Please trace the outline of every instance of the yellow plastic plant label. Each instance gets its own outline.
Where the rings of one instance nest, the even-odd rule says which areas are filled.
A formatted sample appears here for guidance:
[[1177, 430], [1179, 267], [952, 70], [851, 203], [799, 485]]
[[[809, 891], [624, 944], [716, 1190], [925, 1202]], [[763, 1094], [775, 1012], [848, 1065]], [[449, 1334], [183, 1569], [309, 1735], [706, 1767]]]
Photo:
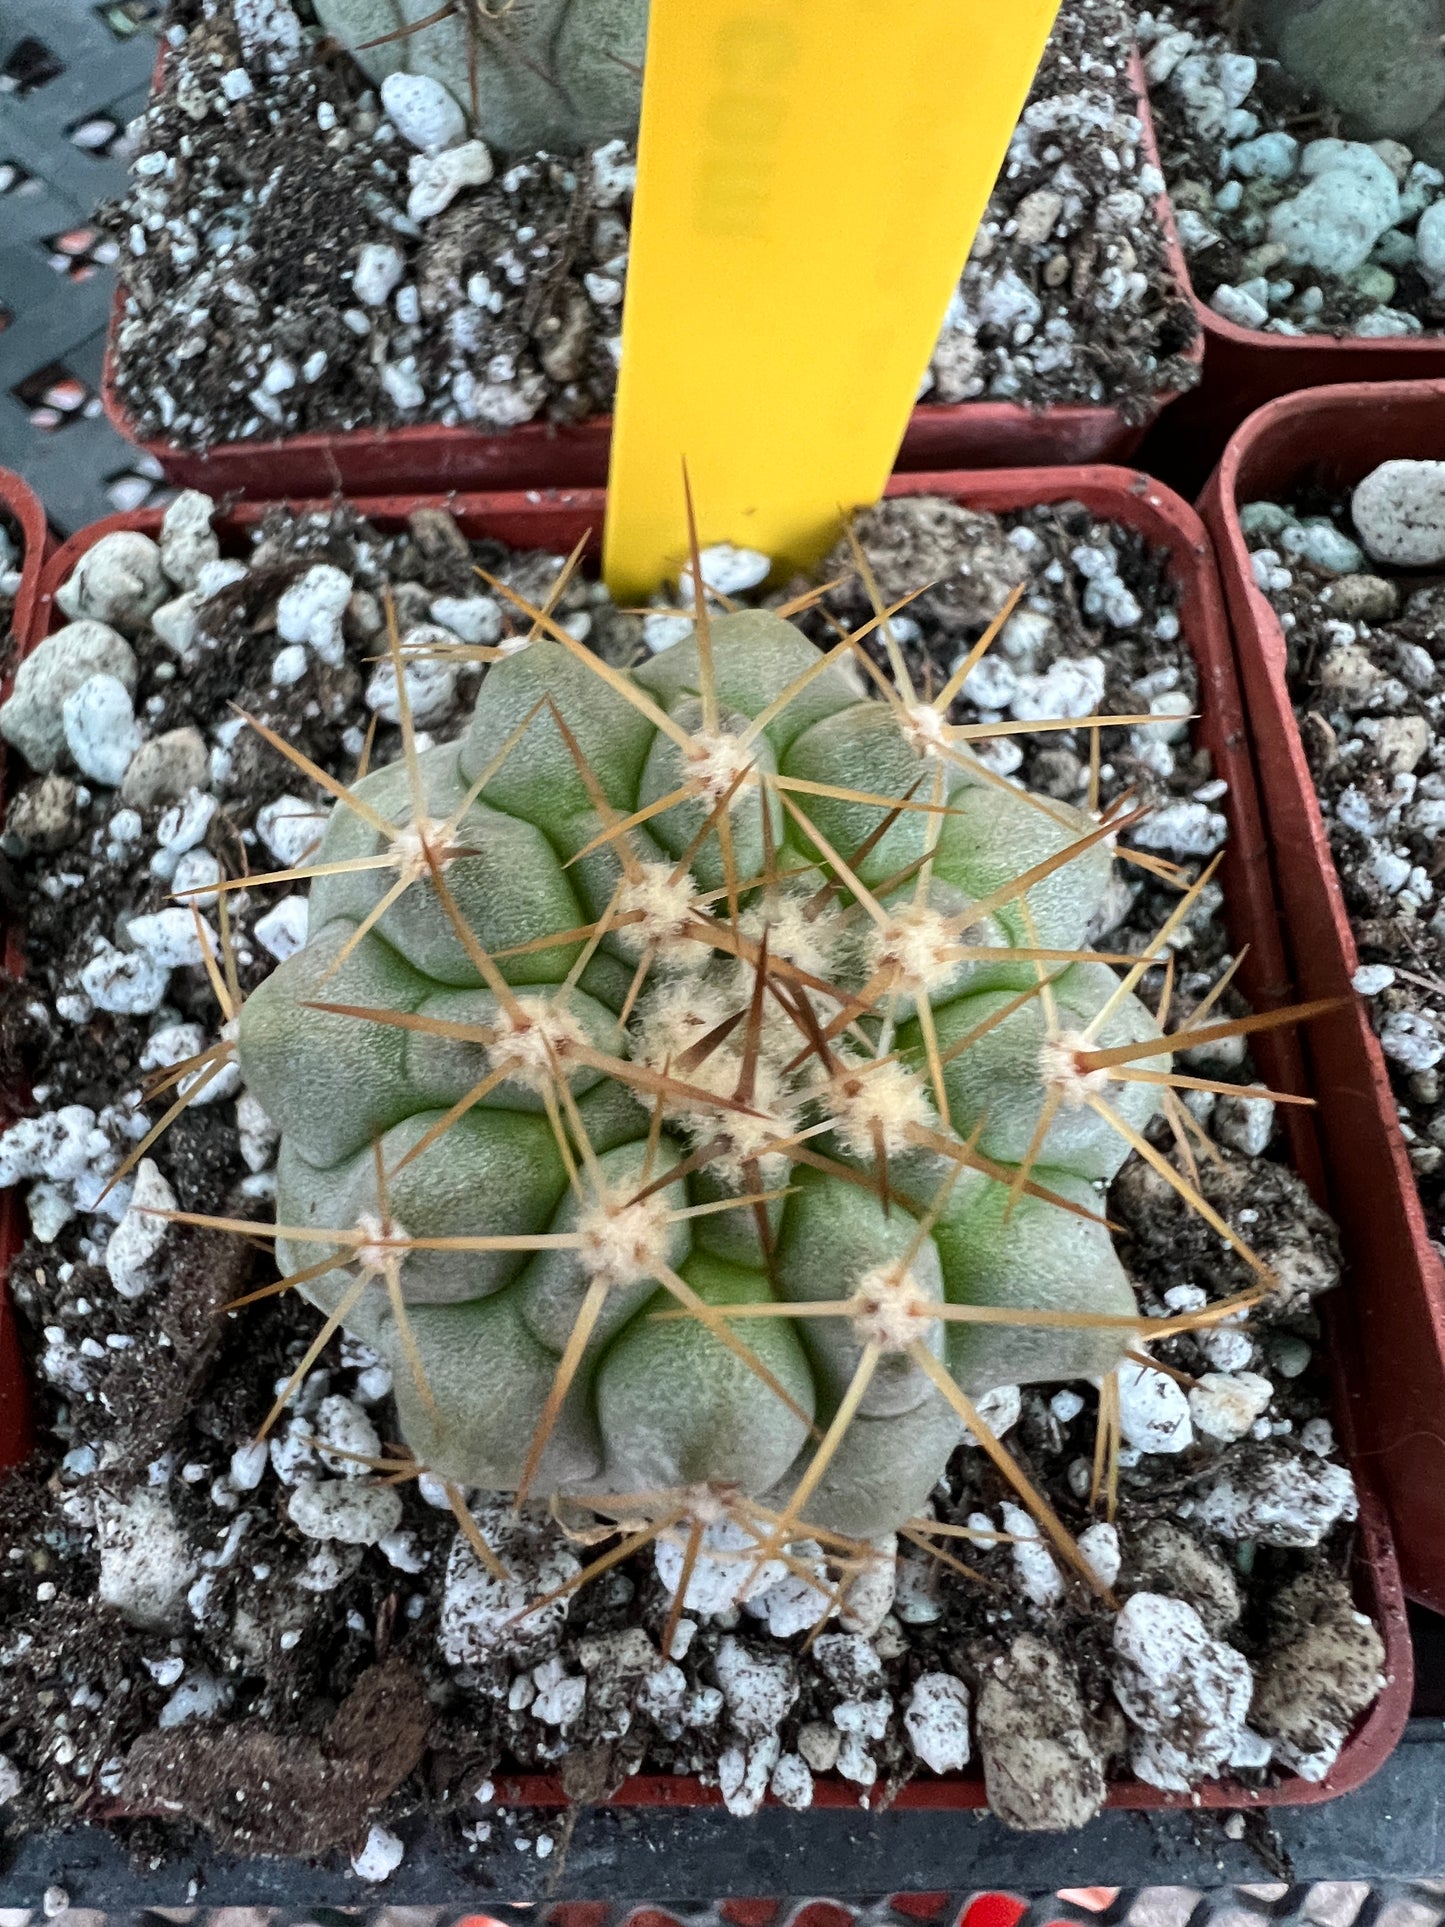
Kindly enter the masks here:
[[687, 462], [704, 542], [733, 541], [795, 565], [816, 560], [837, 530], [840, 514], [881, 494], [940, 327], [1057, 12], [1058, 0], [652, 0], [605, 548], [606, 579], [623, 600], [649, 593], [687, 554], [681, 468]]

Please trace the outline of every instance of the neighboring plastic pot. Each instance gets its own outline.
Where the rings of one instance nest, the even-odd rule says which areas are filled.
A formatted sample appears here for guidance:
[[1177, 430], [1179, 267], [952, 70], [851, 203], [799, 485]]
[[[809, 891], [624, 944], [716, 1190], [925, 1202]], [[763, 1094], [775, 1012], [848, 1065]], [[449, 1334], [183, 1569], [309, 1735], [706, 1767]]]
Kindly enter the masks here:
[[1300, 483], [1347, 488], [1391, 457], [1437, 457], [1445, 446], [1445, 381], [1337, 385], [1276, 400], [1252, 416], [1231, 440], [1201, 505], [1217, 546], [1255, 745], [1285, 927], [1300, 996], [1344, 998], [1342, 1009], [1310, 1026], [1304, 1042], [1313, 1066], [1331, 1195], [1351, 1266], [1351, 1291], [1362, 1307], [1358, 1377], [1365, 1394], [1358, 1428], [1391, 1509], [1407, 1591], [1438, 1611], [1445, 1610], [1445, 1268], [1428, 1235], [1382, 1050], [1351, 980], [1360, 960], [1287, 684], [1285, 637], [1273, 607], [1255, 584], [1237, 509], [1252, 499], [1285, 500]]
[[[1170, 553], [1184, 631], [1199, 671], [1201, 718], [1199, 736], [1228, 786], [1229, 844], [1222, 879], [1234, 944], [1250, 949], [1239, 980], [1257, 1008], [1288, 1002], [1289, 989], [1223, 606], [1206, 532], [1191, 508], [1143, 475], [1117, 468], [1082, 467], [967, 475], [948, 473], [894, 477], [888, 495], [940, 494], [972, 507], [1001, 513], [1047, 503], [1082, 502], [1095, 515], [1115, 519]], [[1292, 1778], [1262, 1791], [1227, 1782], [1206, 1784], [1196, 1793], [1172, 1796], [1132, 1779], [1110, 1786], [1109, 1802], [1119, 1808], [1203, 1807], [1233, 1809], [1317, 1803], [1356, 1788], [1386, 1760], [1402, 1732], [1411, 1699], [1412, 1657], [1403, 1599], [1384, 1513], [1367, 1469], [1350, 1453], [1361, 1502], [1356, 1593], [1385, 1640], [1387, 1686], [1354, 1732], [1331, 1775], [1319, 1785]], [[600, 536], [606, 497], [599, 491], [460, 497], [446, 503], [467, 535], [496, 537], [512, 546], [566, 552], [588, 531]], [[54, 592], [98, 535], [119, 528], [157, 529], [157, 511], [111, 517], [69, 539], [48, 567], [30, 646], [50, 630]], [[966, 1776], [915, 1779], [890, 1798], [896, 1807], [974, 1809], [987, 1803], [978, 1771]], [[721, 1793], [689, 1777], [637, 1776], [613, 1796], [615, 1805], [720, 1805]], [[1261, 1071], [1279, 1088], [1301, 1090], [1302, 1060], [1293, 1032], [1282, 1030], [1256, 1040]], [[1335, 1418], [1347, 1451], [1351, 1450], [1354, 1346], [1337, 1334], [1331, 1344], [1336, 1376]], [[567, 1798], [557, 1777], [499, 1775], [499, 1802], [557, 1806]], [[1290, 1105], [1286, 1121], [1294, 1162], [1314, 1190], [1320, 1190], [1320, 1163], [1308, 1111]], [[415, 498], [358, 500], [358, 510], [384, 527], [422, 504]], [[839, 1777], [818, 1777], [815, 1804], [856, 1807], [860, 1789]], [[245, 503], [219, 525], [224, 539], [258, 523], [265, 509]]]
[[[605, 486], [613, 418], [604, 414], [570, 426], [536, 421], [497, 433], [431, 424], [305, 433], [278, 439], [221, 443], [203, 454], [159, 440], [141, 441], [115, 388], [115, 337], [126, 297], [120, 292], [112, 312], [101, 389], [106, 414], [119, 432], [157, 460], [171, 481], [213, 494], [261, 499], [340, 492], [373, 496], [395, 492]], [[914, 407], [895, 466], [900, 470], [1013, 467], [1122, 461], [1133, 455], [1162, 410], [1177, 398], [1165, 392], [1134, 423], [1106, 404], [1060, 404], [1034, 409], [1015, 403], [981, 400]], [[1188, 273], [1167, 195], [1156, 203], [1172, 271], [1181, 291], [1189, 288]], [[1157, 164], [1158, 156], [1138, 54], [1130, 59], [1145, 154]], [[1197, 366], [1205, 356], [1202, 334], [1187, 352]]]
[[1256, 410], [1280, 396], [1323, 385], [1445, 378], [1445, 334], [1380, 338], [1324, 334], [1287, 336], [1244, 327], [1217, 314], [1196, 292], [1181, 250], [1180, 275], [1193, 303], [1202, 331], [1204, 371], [1202, 384], [1178, 401], [1150, 448], [1151, 467], [1192, 492], [1209, 474], [1235, 430]]
[[[28, 1405], [5, 1279], [10, 1260], [19, 1243], [16, 1221], [17, 1200], [13, 1192], [0, 1196], [0, 1470], [17, 1462], [29, 1450]], [[35, 495], [18, 475], [0, 468], [0, 514], [18, 529], [22, 546], [20, 586], [9, 625], [23, 649], [31, 635], [44, 562], [50, 542], [45, 512]], [[4, 1092], [0, 1093], [0, 1127], [12, 1120]]]

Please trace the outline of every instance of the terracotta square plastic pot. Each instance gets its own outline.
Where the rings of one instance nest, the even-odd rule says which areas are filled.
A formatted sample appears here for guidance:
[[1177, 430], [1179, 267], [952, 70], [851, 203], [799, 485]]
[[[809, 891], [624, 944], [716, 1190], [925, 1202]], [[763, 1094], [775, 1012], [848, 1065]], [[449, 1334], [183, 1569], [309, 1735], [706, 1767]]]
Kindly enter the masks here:
[[[115, 337], [126, 299], [121, 293], [113, 309], [102, 382], [104, 408], [117, 431], [158, 460], [170, 481], [211, 493], [261, 499], [340, 492], [373, 496], [389, 492], [605, 486], [613, 420], [604, 414], [571, 426], [534, 421], [500, 433], [430, 424], [307, 433], [275, 439], [220, 443], [203, 454], [160, 440], [141, 441], [115, 384]], [[1159, 413], [1177, 398], [1165, 392], [1133, 423], [1108, 404], [1059, 404], [1036, 409], [1014, 403], [980, 400], [956, 404], [921, 404], [913, 409], [895, 466], [902, 471], [1124, 461], [1135, 453]], [[1173, 277], [1187, 291], [1188, 274], [1168, 197], [1156, 203]], [[1159, 159], [1137, 52], [1130, 63], [1146, 157]], [[1197, 366], [1205, 355], [1202, 334], [1186, 352]], [[164, 63], [163, 53], [155, 72], [158, 85]]]
[[[0, 469], [0, 511], [17, 529], [22, 544], [21, 581], [11, 617], [11, 630], [22, 650], [30, 644], [44, 564], [51, 542], [44, 509], [26, 483], [10, 470]], [[29, 1444], [25, 1387], [4, 1277], [0, 1273], [0, 1468], [15, 1462]], [[6, 1265], [17, 1242], [14, 1219], [17, 1200], [12, 1192], [0, 1196], [0, 1249]], [[11, 1121], [14, 1106], [0, 1090], [0, 1128]]]
[[1285, 637], [1273, 608], [1255, 584], [1237, 510], [1250, 500], [1285, 500], [1301, 482], [1348, 488], [1389, 457], [1438, 457], [1445, 445], [1445, 382], [1341, 385], [1279, 399], [1254, 414], [1232, 439], [1202, 503], [1219, 555], [1254, 741], [1288, 945], [1300, 996], [1344, 998], [1340, 1011], [1310, 1026], [1304, 1044], [1312, 1062], [1333, 1212], [1342, 1229], [1351, 1266], [1351, 1291], [1362, 1307], [1358, 1380], [1364, 1392], [1358, 1429], [1393, 1514], [1406, 1590], [1438, 1611], [1445, 1610], [1445, 1268], [1429, 1238], [1379, 1041], [1350, 982], [1360, 960], [1287, 685]]
[[1217, 314], [1196, 292], [1181, 250], [1181, 278], [1193, 303], [1202, 333], [1204, 368], [1202, 384], [1178, 402], [1149, 452], [1158, 454], [1158, 471], [1194, 491], [1214, 467], [1231, 435], [1249, 415], [1273, 399], [1304, 389], [1332, 384], [1418, 380], [1445, 377], [1445, 334], [1380, 338], [1329, 335], [1285, 336], [1244, 327]]
[[[1169, 553], [1185, 638], [1197, 662], [1202, 716], [1198, 731], [1228, 787], [1230, 837], [1223, 878], [1232, 942], [1250, 951], [1239, 981], [1258, 1008], [1278, 1007], [1290, 993], [1218, 578], [1203, 525], [1186, 504], [1142, 475], [1113, 467], [1079, 467], [984, 474], [920, 474], [893, 478], [889, 496], [935, 494], [999, 513], [1050, 503], [1081, 502], [1096, 516], [1112, 518]], [[1329, 1777], [1318, 1784], [1291, 1777], [1264, 1789], [1211, 1781], [1192, 1794], [1168, 1794], [1132, 1779], [1111, 1786], [1108, 1803], [1117, 1808], [1202, 1807], [1237, 1810], [1325, 1802], [1362, 1784], [1389, 1756], [1405, 1725], [1412, 1689], [1412, 1658], [1403, 1599], [1385, 1517], [1367, 1466], [1352, 1450], [1356, 1350], [1341, 1306], [1330, 1341], [1336, 1377], [1335, 1419], [1358, 1485], [1360, 1504], [1356, 1597], [1380, 1629], [1386, 1648], [1386, 1688], [1359, 1723]], [[511, 546], [565, 552], [585, 534], [600, 535], [606, 497], [599, 491], [455, 496], [445, 503], [468, 535], [498, 538]], [[72, 537], [48, 565], [30, 646], [50, 631], [55, 591], [97, 536], [119, 527], [155, 531], [160, 515], [153, 511], [112, 517]], [[902, 1808], [975, 1809], [987, 1804], [981, 1772], [913, 1780], [891, 1803]], [[639, 1775], [613, 1796], [615, 1805], [719, 1805], [721, 1794], [691, 1778]], [[1257, 1039], [1259, 1064], [1273, 1085], [1302, 1090], [1303, 1060], [1292, 1031], [1280, 1030]], [[558, 1778], [504, 1774], [495, 1780], [499, 1801], [553, 1806], [566, 1800]], [[1321, 1170], [1309, 1112], [1291, 1105], [1288, 1124], [1293, 1161], [1316, 1191]], [[383, 527], [396, 524], [426, 499], [388, 497], [357, 501], [358, 510]], [[857, 1807], [860, 1790], [840, 1777], [818, 1777], [817, 1805]], [[261, 520], [262, 507], [244, 504], [218, 523], [224, 542]], [[8, 1222], [6, 1263], [18, 1248], [21, 1207]]]

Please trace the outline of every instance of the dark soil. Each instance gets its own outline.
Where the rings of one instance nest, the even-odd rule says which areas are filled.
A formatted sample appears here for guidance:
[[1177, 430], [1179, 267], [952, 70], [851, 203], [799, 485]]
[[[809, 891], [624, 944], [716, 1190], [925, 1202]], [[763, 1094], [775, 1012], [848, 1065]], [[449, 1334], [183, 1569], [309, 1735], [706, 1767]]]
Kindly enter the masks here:
[[[166, 156], [170, 171], [137, 176], [129, 198], [102, 214], [122, 244], [121, 275], [130, 300], [118, 337], [117, 388], [138, 436], [200, 448], [232, 440], [420, 421], [469, 422], [489, 433], [531, 419], [569, 424], [610, 411], [613, 400], [631, 195], [602, 186], [589, 156], [541, 156], [508, 166], [419, 228], [405, 219], [407, 144], [377, 138], [378, 108], [360, 73], [342, 53], [320, 50], [283, 75], [253, 72], [254, 94], [233, 104], [220, 92], [220, 76], [242, 65], [229, 7], [171, 0], [165, 73], [137, 144], [141, 166]], [[1199, 371], [1187, 354], [1199, 331], [1152, 210], [1124, 236], [1095, 227], [1100, 199], [1137, 181], [1149, 202], [1161, 184], [1146, 179], [1126, 65], [1132, 18], [1121, 0], [1066, 0], [1031, 98], [1044, 107], [1086, 99], [1098, 115], [1040, 136], [1037, 156], [1009, 161], [994, 193], [960, 293], [973, 310], [964, 368], [955, 353], [927, 399], [955, 401], [985, 394], [1032, 405], [1082, 401], [1117, 408], [1130, 422], [1145, 419], [1158, 395], [1194, 386]], [[357, 306], [350, 272], [364, 243], [396, 245], [415, 312]], [[1079, 210], [1047, 246], [1016, 235], [1012, 217], [1029, 194], [1050, 184], [1065, 162]], [[980, 323], [989, 289], [1012, 273], [1042, 302], [1040, 321], [1021, 333], [1016, 317]], [[382, 375], [403, 362], [425, 394], [402, 404]], [[292, 385], [267, 391], [264, 376], [283, 359], [298, 373]], [[1125, 297], [1108, 293], [1107, 274], [1141, 278]], [[467, 293], [480, 274], [491, 294], [480, 307]]]

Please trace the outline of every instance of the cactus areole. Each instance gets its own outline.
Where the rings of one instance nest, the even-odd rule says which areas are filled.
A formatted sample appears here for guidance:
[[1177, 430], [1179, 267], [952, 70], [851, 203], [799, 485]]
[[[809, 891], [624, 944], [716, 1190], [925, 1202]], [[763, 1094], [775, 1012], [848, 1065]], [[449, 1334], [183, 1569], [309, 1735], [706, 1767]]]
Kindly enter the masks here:
[[922, 1511], [977, 1399], [997, 1387], [1100, 1376], [1119, 1363], [1138, 1310], [1104, 1220], [1103, 1190], [1153, 1117], [1168, 1061], [1152, 1016], [1086, 938], [1111, 876], [1111, 833], [1089, 815], [1009, 786], [945, 739], [939, 706], [868, 693], [843, 646], [829, 659], [777, 614], [730, 613], [628, 676], [552, 631], [494, 662], [465, 735], [369, 774], [335, 808], [313, 856], [309, 941], [254, 992], [239, 1019], [245, 1081], [281, 1130], [277, 1211], [281, 1270], [393, 1365], [402, 1429], [418, 1461], [460, 1487], [583, 1497], [710, 1487], [745, 1494], [818, 1530], [872, 1539]]

